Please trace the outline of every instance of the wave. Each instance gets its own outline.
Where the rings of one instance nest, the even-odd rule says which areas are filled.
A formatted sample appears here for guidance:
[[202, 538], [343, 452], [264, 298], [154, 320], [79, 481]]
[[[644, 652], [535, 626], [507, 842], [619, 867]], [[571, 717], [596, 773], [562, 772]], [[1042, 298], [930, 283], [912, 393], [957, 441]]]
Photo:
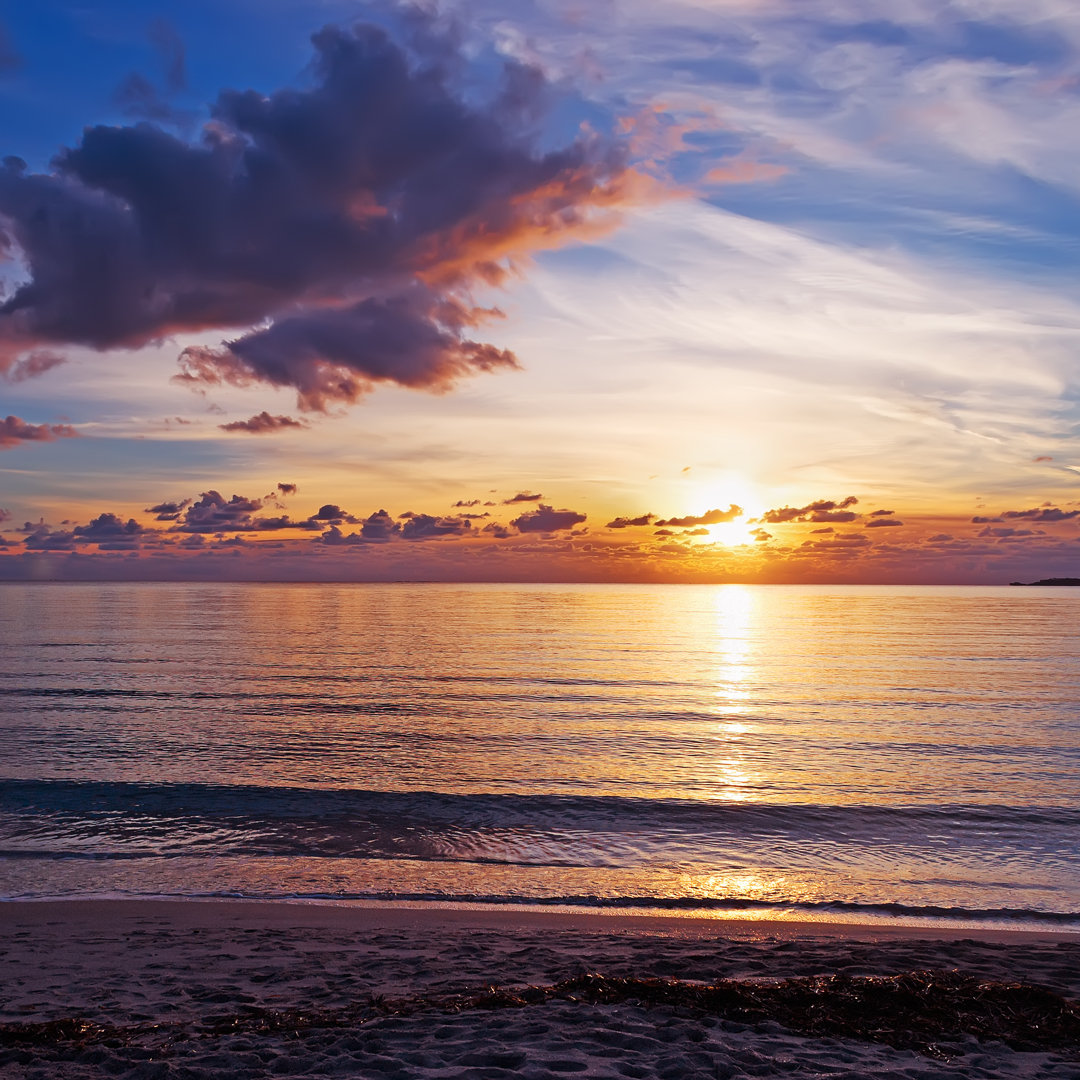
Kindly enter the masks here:
[[734, 860], [764, 851], [807, 857], [835, 864], [868, 858], [870, 853], [927, 851], [935, 858], [960, 858], [969, 851], [998, 864], [1052, 858], [1056, 866], [1079, 861], [1080, 809], [1047, 806], [921, 805], [897, 806], [727, 802], [613, 796], [485, 794], [268, 787], [255, 785], [171, 784], [14, 780], [0, 782], [0, 845], [9, 858], [47, 853], [56, 858], [129, 854], [219, 854], [411, 859], [545, 866], [695, 865]]
[[[381, 890], [355, 891], [275, 891], [224, 889], [203, 891], [138, 893], [129, 891], [109, 892], [107, 898], [144, 898], [190, 900], [228, 899], [232, 900], [404, 904], [437, 904], [441, 906], [474, 906], [614, 910], [720, 914], [754, 912], [772, 915], [799, 914], [818, 916], [839, 915], [853, 917], [856, 921], [922, 919], [944, 920], [950, 923], [995, 922], [1050, 925], [1080, 930], [1080, 911], [1058, 911], [1011, 907], [976, 908], [963, 906], [888, 902], [765, 900], [740, 897], [605, 895], [580, 894], [560, 895], [532, 895], [430, 891], [396, 892]], [[62, 894], [47, 895], [0, 895], [0, 903], [21, 900], [62, 898]]]

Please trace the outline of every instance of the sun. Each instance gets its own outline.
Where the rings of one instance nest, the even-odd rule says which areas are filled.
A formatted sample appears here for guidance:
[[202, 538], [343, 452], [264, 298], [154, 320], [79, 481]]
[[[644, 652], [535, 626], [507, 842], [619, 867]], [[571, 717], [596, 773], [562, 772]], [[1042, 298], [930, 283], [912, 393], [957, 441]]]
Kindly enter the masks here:
[[707, 535], [700, 538], [702, 542], [734, 547], [756, 543], [754, 532], [757, 526], [749, 522], [764, 512], [766, 505], [757, 486], [742, 473], [727, 472], [715, 478], [707, 485], [703, 484], [696, 488], [693, 497], [696, 504], [703, 507], [724, 509], [733, 504], [742, 508], [742, 514], [732, 520], [707, 526]]
[[748, 522], [748, 517], [745, 515], [729, 522], [708, 526], [708, 538], [709, 542], [722, 544], [731, 547], [754, 543], [756, 539], [751, 531], [757, 526], [751, 526]]

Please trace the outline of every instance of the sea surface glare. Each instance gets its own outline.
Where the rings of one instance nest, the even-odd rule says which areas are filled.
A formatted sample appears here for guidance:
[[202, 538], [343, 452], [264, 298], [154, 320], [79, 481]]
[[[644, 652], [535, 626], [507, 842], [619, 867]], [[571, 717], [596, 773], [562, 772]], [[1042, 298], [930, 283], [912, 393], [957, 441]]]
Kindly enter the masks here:
[[694, 586], [22, 584], [0, 586], [0, 898], [151, 895], [439, 900], [779, 913], [1002, 919], [1080, 928], [1080, 590], [1037, 588]]

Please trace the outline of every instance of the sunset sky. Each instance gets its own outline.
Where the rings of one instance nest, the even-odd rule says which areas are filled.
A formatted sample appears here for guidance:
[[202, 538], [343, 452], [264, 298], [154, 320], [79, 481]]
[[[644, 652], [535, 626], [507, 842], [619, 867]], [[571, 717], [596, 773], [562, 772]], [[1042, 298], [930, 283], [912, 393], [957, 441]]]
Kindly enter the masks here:
[[323, 0], [38, 0], [0, 6], [0, 578], [1001, 583], [1080, 573], [1080, 295], [1080, 7], [1071, 0], [458, 0], [420, 8]]

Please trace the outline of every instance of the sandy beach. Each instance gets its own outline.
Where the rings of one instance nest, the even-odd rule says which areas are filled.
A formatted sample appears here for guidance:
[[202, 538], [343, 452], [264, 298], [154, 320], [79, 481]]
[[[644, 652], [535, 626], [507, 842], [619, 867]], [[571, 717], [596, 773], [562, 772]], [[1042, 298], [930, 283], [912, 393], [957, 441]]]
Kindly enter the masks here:
[[[629, 979], [766, 987], [800, 976], [839, 976], [853, 987], [865, 976], [893, 976], [917, 971], [957, 972], [981, 984], [1031, 983], [1073, 1000], [1080, 998], [1080, 939], [1064, 934], [1019, 931], [716, 920], [522, 911], [235, 902], [73, 901], [2, 904], [0, 976], [0, 1077], [347, 1077], [864, 1077], [1011, 1077], [1080, 1078], [1080, 1045], [1024, 1050], [962, 1031], [912, 1050], [873, 1038], [807, 1034], [769, 1019], [737, 1019], [682, 1004], [653, 1004], [632, 990], [616, 1001], [595, 1001], [558, 985], [585, 973], [599, 973], [609, 988]], [[500, 1009], [482, 994], [490, 986], [550, 988]]]

